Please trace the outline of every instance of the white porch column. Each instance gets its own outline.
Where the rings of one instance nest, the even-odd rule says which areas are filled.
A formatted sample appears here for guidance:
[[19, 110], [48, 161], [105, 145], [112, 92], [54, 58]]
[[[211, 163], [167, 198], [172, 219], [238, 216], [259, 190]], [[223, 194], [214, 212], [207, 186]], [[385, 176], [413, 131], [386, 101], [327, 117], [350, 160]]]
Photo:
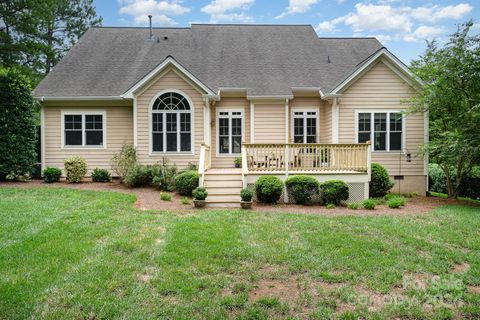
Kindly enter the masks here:
[[332, 121], [331, 125], [332, 131], [332, 143], [339, 143], [339, 107], [337, 101], [337, 97], [334, 97], [332, 101]]
[[210, 99], [208, 98], [204, 98], [204, 106], [203, 110], [204, 120], [204, 142], [205, 144], [210, 146], [211, 144], [211, 131], [210, 122], [211, 116], [210, 107]]
[[254, 123], [254, 103], [252, 102], [250, 102], [250, 143], [254, 143], [254, 134], [255, 130]]
[[288, 97], [285, 101], [285, 143], [289, 144], [289, 100]]
[[134, 96], [133, 101], [133, 143], [135, 148], [137, 147], [138, 143], [138, 126], [137, 121], [138, 123], [137, 116], [137, 98], [138, 97]]

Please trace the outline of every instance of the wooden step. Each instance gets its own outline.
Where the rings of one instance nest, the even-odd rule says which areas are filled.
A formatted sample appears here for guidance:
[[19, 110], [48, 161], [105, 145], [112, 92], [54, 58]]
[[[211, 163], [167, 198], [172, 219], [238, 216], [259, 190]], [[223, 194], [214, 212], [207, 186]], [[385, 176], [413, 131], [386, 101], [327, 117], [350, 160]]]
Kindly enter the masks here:
[[228, 194], [237, 195], [239, 196], [241, 191], [241, 187], [226, 187], [228, 188], [222, 187], [209, 187], [211, 188], [206, 188], [209, 195], [219, 195]]
[[242, 176], [237, 174], [211, 174], [205, 173], [204, 177], [204, 181], [242, 181]]
[[204, 179], [204, 187], [208, 189], [209, 188], [242, 188], [242, 181], [240, 180], [210, 180], [206, 179], [205, 181]]
[[227, 203], [238, 202], [239, 204], [240, 199], [240, 195], [238, 194], [219, 194], [211, 195], [210, 192], [207, 198], [206, 197], [206, 202], [213, 202], [218, 203], [223, 202]]

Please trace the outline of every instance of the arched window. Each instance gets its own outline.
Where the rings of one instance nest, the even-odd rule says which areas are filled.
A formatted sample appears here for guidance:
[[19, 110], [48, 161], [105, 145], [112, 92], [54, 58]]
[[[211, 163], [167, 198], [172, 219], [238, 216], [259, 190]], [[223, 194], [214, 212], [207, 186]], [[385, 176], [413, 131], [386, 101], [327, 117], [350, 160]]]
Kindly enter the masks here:
[[153, 103], [151, 113], [152, 129], [151, 133], [152, 137], [152, 152], [191, 152], [192, 148], [192, 140], [191, 119], [192, 117], [190, 104], [186, 97], [176, 92], [167, 92], [160, 95]]

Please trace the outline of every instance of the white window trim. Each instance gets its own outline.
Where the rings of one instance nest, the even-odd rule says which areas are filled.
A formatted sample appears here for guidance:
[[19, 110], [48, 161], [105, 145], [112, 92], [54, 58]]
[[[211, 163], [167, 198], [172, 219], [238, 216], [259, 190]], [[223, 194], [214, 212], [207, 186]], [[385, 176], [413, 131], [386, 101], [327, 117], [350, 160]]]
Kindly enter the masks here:
[[[359, 113], [371, 113], [371, 140], [370, 138], [371, 145], [371, 149], [372, 153], [385, 154], [404, 154], [406, 149], [406, 138], [407, 118], [404, 114], [405, 110], [397, 109], [368, 109], [364, 110], [355, 110], [355, 143], [358, 143], [358, 127]], [[387, 150], [374, 150], [374, 143], [373, 139], [374, 127], [374, 113], [387, 113], [386, 147]], [[390, 151], [390, 113], [402, 113], [402, 129], [401, 144], [402, 142], [401, 150], [396, 150]]]
[[[294, 107], [296, 108], [291, 108], [291, 120], [290, 129], [291, 135], [290, 135], [292, 143], [294, 143], [294, 117], [295, 117], [294, 113], [297, 112], [316, 112], [316, 124], [317, 128], [316, 137], [317, 144], [320, 143], [320, 108], [316, 107]], [[306, 129], [304, 132], [304, 138], [306, 138]]]
[[[216, 146], [216, 157], [227, 157], [225, 158], [237, 157], [241, 155], [241, 151], [240, 153], [227, 153], [229, 154], [219, 152], [220, 147], [219, 140], [219, 113], [222, 112], [241, 112], [242, 139], [242, 145], [245, 138], [245, 112], [244, 108], [219, 107], [217, 108], [216, 109], [216, 132], [215, 136]], [[231, 126], [230, 124], [229, 129], [229, 137], [231, 137]], [[232, 117], [231, 115], [227, 116], [231, 119]], [[231, 121], [229, 123], [231, 124]], [[231, 145], [230, 148], [231, 150]]]
[[[86, 109], [78, 110], [61, 110], [61, 149], [71, 149], [94, 150], [98, 150], [107, 149], [107, 114], [106, 110], [102, 110], [94, 109], [90, 110]], [[82, 146], [73, 146], [65, 144], [65, 115], [82, 115]], [[86, 133], [85, 115], [102, 115], [102, 122], [103, 144], [100, 146], [85, 145], [86, 141]]]
[[[149, 156], [160, 156], [162, 157], [174, 155], [175, 156], [191, 156], [195, 154], [195, 107], [192, 100], [190, 98], [184, 91], [177, 89], [170, 88], [159, 91], [151, 100], [148, 107], [148, 129], [149, 151]], [[191, 151], [182, 152], [174, 151], [153, 151], [152, 130], [152, 117], [153, 112], [152, 108], [155, 101], [163, 94], [168, 92], [172, 92], [177, 93], [185, 97], [190, 106], [191, 122]], [[166, 123], [166, 117], [162, 120]], [[166, 150], [166, 146], [164, 143], [164, 150]], [[166, 137], [166, 132], [164, 132], [164, 137]]]

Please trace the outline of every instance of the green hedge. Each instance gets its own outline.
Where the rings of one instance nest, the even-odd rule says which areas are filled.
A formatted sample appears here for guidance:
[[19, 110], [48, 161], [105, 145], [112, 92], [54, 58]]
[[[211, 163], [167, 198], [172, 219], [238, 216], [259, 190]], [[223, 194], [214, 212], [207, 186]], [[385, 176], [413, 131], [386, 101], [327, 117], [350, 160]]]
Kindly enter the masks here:
[[292, 197], [295, 203], [300, 204], [306, 204], [311, 202], [313, 197], [319, 194], [319, 186], [320, 184], [316, 178], [312, 176], [300, 175], [296, 175], [288, 178], [285, 182], [286, 187], [289, 197]]
[[388, 192], [393, 186], [395, 184], [391, 180], [389, 176], [388, 171], [381, 165], [377, 163], [371, 163], [371, 180], [369, 184], [369, 194], [371, 198], [376, 198], [385, 196]]
[[195, 171], [186, 171], [182, 173], [181, 173], [175, 177], [175, 187], [178, 193], [182, 195], [190, 196], [192, 195], [192, 191], [199, 186], [199, 174]]
[[329, 204], [340, 205], [342, 201], [348, 200], [349, 196], [349, 190], [348, 186], [344, 181], [338, 180], [330, 180], [320, 184], [320, 188], [322, 200], [325, 204]]
[[284, 185], [282, 181], [278, 178], [274, 176], [262, 176], [256, 181], [255, 186], [255, 190], [256, 196], [258, 201], [265, 203], [276, 203], [280, 199], [283, 189]]

